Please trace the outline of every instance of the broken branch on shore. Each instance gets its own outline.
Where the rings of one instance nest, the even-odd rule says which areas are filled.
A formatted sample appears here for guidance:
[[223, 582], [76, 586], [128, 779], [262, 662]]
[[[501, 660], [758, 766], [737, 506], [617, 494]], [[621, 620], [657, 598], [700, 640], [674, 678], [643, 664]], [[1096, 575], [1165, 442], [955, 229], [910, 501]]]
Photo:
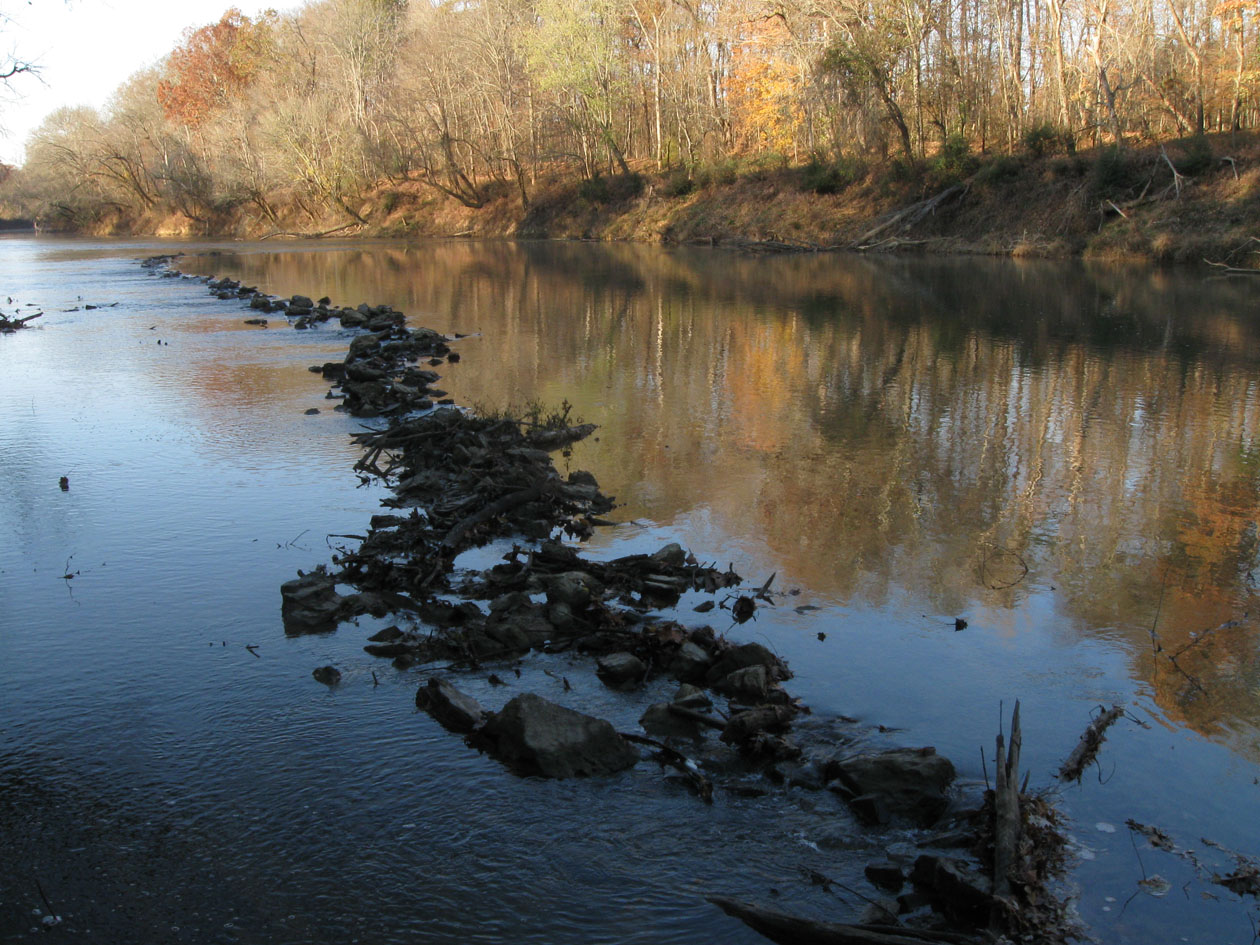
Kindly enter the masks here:
[[951, 186], [931, 197], [917, 202], [901, 209], [882, 222], [852, 242], [851, 248], [861, 251], [868, 250], [877, 245], [870, 242], [877, 236], [895, 227], [900, 233], [908, 230], [949, 200], [962, 197], [969, 191], [972, 178], [965, 181]]

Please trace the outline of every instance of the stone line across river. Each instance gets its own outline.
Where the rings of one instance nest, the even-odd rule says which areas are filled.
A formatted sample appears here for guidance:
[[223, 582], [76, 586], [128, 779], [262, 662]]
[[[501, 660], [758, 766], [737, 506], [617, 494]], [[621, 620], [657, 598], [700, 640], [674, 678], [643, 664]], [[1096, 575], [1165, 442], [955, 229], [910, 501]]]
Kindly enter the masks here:
[[[327, 632], [363, 613], [397, 621], [369, 637], [365, 652], [422, 673], [415, 702], [443, 726], [520, 774], [550, 777], [609, 775], [641, 762], [640, 745], [702, 800], [712, 803], [715, 788], [747, 795], [749, 776], [772, 786], [834, 791], [863, 823], [930, 829], [909, 855], [897, 844], [887, 860], [866, 866], [871, 891], [857, 925], [816, 923], [724, 899], [716, 903], [775, 940], [885, 942], [967, 940], [983, 928], [1055, 934], [1066, 929], [1065, 908], [1043, 890], [1062, 837], [1052, 828], [1021, 848], [1007, 895], [994, 894], [994, 791], [968, 805], [954, 788], [955, 767], [931, 747], [864, 752], [833, 724], [799, 725], [810, 711], [782, 687], [792, 672], [768, 647], [661, 616], [690, 591], [712, 596], [695, 611], [730, 610], [732, 630], [774, 599], [770, 581], [746, 595], [731, 591], [743, 581], [733, 570], [705, 564], [677, 545], [607, 561], [588, 560], [562, 538], [587, 539], [615, 506], [590, 473], [575, 471], [562, 479], [550, 455], [593, 433], [594, 425], [570, 423], [568, 405], [551, 414], [479, 416], [450, 404], [431, 369], [460, 358], [448, 338], [427, 328], [408, 329], [404, 314], [384, 305], [333, 306], [330, 299], [274, 298], [230, 279], [202, 279], [218, 300], [244, 302], [252, 312], [282, 313], [297, 330], [335, 320], [355, 333], [344, 359], [310, 368], [332, 383], [342, 411], [385, 420], [385, 426], [354, 435], [364, 450], [355, 472], [385, 481], [392, 492], [360, 543], [281, 586], [285, 633]], [[568, 652], [614, 691], [677, 686], [671, 698], [650, 705], [639, 721], [642, 732], [618, 732], [612, 724], [525, 692], [489, 713], [447, 677], [492, 668], [517, 678], [530, 655]], [[480, 571], [455, 568], [460, 553], [496, 540], [514, 542], [500, 563]], [[142, 261], [157, 276], [190, 279], [173, 266], [177, 254]], [[1053, 825], [1055, 812], [1041, 799], [1022, 795], [1022, 809]], [[312, 673], [320, 683], [338, 685], [337, 667], [323, 666]], [[265, 328], [267, 320], [254, 315], [245, 321]], [[494, 671], [490, 683], [509, 685]]]

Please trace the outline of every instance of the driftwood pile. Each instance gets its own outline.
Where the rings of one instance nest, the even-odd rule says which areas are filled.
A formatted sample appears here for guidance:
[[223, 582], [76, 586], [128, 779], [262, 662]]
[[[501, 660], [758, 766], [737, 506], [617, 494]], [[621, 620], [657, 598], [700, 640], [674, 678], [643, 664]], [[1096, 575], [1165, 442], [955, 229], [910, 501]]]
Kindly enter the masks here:
[[31, 315], [23, 317], [9, 317], [0, 312], [0, 333], [8, 334], [13, 333], [20, 329], [28, 327], [30, 322], [42, 316], [44, 312], [38, 312]]

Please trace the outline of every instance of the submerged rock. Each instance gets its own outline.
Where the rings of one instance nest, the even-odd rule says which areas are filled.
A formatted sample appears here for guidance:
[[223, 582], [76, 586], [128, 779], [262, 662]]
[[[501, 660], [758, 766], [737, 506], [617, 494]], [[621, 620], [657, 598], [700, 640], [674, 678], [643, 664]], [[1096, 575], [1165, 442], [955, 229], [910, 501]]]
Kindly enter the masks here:
[[639, 760], [639, 752], [622, 738], [609, 722], [555, 704], [536, 695], [527, 693], [513, 698], [500, 712], [491, 714], [479, 732], [478, 742], [493, 756], [522, 773], [557, 778], [610, 774], [631, 767]]
[[326, 685], [335, 685], [341, 681], [341, 672], [334, 667], [330, 665], [328, 666], [319, 667], [312, 671], [312, 675], [315, 680]]

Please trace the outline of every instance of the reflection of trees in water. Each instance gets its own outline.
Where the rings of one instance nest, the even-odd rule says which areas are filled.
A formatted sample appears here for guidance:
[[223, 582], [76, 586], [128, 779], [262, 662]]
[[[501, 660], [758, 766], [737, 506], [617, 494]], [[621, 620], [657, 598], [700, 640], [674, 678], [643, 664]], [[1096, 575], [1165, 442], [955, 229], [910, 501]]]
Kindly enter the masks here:
[[[339, 302], [390, 302], [438, 330], [483, 331], [449, 385], [464, 397], [489, 403], [567, 397], [604, 429], [581, 453], [608, 489], [627, 502], [622, 514], [665, 520], [702, 505], [734, 535], [760, 529], [788, 570], [820, 592], [878, 603], [903, 586], [930, 597], [939, 612], [956, 612], [976, 597], [1017, 607], [1032, 584], [1056, 584], [1060, 610], [1087, 628], [1109, 628], [1129, 641], [1138, 669], [1170, 712], [1206, 729], [1223, 717], [1257, 720], [1255, 636], [1248, 625], [1193, 650], [1197, 684], [1151, 660], [1148, 631], [1165, 572], [1168, 584], [1159, 630], [1167, 649], [1246, 610], [1257, 549], [1258, 462], [1257, 329], [1248, 318], [1244, 285], [1143, 269], [979, 260], [872, 259], [829, 256], [757, 258], [636, 246], [495, 243], [246, 255], [231, 259], [232, 274], [278, 292], [326, 293]], [[984, 588], [1002, 548], [1015, 553], [1033, 569], [1026, 583], [997, 591]]]

